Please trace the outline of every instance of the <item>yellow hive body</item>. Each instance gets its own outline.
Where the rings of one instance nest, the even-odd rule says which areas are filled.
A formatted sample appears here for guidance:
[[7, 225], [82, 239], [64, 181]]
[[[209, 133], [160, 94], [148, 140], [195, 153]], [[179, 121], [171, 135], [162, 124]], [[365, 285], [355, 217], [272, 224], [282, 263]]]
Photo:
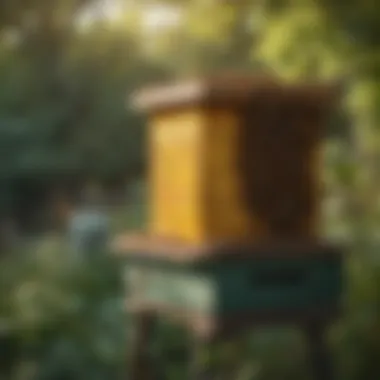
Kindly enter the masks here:
[[194, 110], [188, 110], [184, 112], [178, 113], [174, 112], [155, 117], [151, 120], [150, 131], [150, 155], [149, 159], [150, 175], [150, 209], [151, 213], [150, 220], [150, 228], [152, 233], [159, 236], [184, 239], [192, 241], [203, 238], [204, 230], [203, 226], [202, 181], [202, 162], [203, 158], [202, 149], [204, 142], [203, 133], [204, 135], [202, 115]]
[[232, 90], [226, 85], [207, 92], [213, 85], [207, 84], [181, 100], [178, 85], [176, 94], [170, 94], [170, 88], [151, 97], [151, 114], [149, 130], [150, 210], [150, 234], [157, 236], [193, 243], [212, 241], [258, 241], [264, 239], [309, 239], [315, 235], [318, 218], [317, 212], [319, 199], [318, 178], [320, 138], [322, 119], [317, 116], [325, 110], [319, 107], [323, 96], [317, 96], [309, 89], [301, 90], [278, 88], [269, 92], [259, 88], [256, 93], [247, 91], [236, 85]]

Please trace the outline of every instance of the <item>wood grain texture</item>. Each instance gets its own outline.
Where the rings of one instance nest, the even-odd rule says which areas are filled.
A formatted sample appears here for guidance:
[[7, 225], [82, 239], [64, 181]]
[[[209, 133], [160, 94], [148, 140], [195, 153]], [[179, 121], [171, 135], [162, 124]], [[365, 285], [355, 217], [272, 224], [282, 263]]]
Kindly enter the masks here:
[[204, 116], [198, 109], [191, 109], [184, 112], [174, 112], [156, 116], [151, 122], [150, 132], [150, 186], [151, 198], [150, 202], [151, 210], [150, 231], [155, 235], [182, 239], [186, 241], [199, 241], [204, 239], [204, 228], [202, 196], [202, 163], [204, 159], [202, 148], [204, 141], [203, 135], [204, 129]]
[[159, 114], [152, 118], [150, 129], [150, 153], [151, 233], [159, 236], [175, 238], [194, 243], [220, 239], [247, 240], [314, 237], [317, 233], [319, 201], [319, 160], [321, 124], [311, 123], [297, 108], [269, 102], [264, 109], [255, 107], [243, 113], [240, 109], [211, 107], [173, 111]]

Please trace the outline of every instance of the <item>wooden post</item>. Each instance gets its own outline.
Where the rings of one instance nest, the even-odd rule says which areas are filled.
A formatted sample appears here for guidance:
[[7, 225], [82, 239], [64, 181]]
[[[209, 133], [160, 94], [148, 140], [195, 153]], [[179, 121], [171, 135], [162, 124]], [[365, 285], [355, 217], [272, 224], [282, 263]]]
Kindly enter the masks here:
[[154, 313], [142, 312], [134, 315], [133, 330], [133, 338], [130, 344], [132, 349], [129, 365], [130, 379], [133, 380], [156, 380], [153, 371], [153, 362], [150, 350], [152, 338], [156, 327], [156, 317]]
[[304, 331], [306, 336], [309, 347], [310, 357], [313, 375], [313, 380], [333, 380], [334, 378], [332, 361], [331, 358], [328, 345], [325, 339], [326, 324], [314, 324], [305, 327]]

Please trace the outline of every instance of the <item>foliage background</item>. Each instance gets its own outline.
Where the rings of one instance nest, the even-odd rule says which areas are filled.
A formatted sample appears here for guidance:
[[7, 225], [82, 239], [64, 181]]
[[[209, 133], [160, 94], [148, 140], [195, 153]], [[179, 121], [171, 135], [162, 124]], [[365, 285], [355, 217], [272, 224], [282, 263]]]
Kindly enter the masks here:
[[[0, 0], [0, 206], [3, 261], [1, 265], [0, 330], [4, 338], [1, 343], [0, 374], [5, 379], [119, 379], [124, 365], [128, 319], [123, 313], [121, 275], [115, 262], [84, 264], [72, 263], [61, 240], [46, 234], [57, 226], [57, 198], [71, 201], [79, 188], [93, 180], [122, 194], [113, 210], [115, 231], [144, 223], [144, 185], [138, 182], [144, 175], [144, 119], [126, 107], [126, 98], [144, 83], [223, 69], [267, 72], [287, 80], [340, 80], [345, 91], [342, 105], [325, 136], [325, 189], [323, 234], [348, 244], [345, 316], [331, 331], [331, 340], [339, 379], [380, 379], [380, 275], [379, 271], [380, 181], [380, 133], [379, 129], [380, 71], [380, 6], [376, 1], [340, 0], [243, 0], [231, 2], [220, 0], [178, 0], [126, 1], [100, 2], [93, 0]], [[305, 348], [298, 334], [289, 330], [256, 332], [239, 358], [242, 365], [254, 363], [255, 379], [307, 379]], [[181, 334], [163, 325], [157, 350], [169, 357], [185, 343]], [[146, 11], [170, 4], [171, 22], [167, 27], [147, 26]], [[6, 228], [10, 220], [15, 222], [20, 232], [19, 242], [11, 253]], [[175, 368], [174, 359], [162, 366], [177, 379], [183, 377], [183, 367]], [[43, 240], [31, 243], [25, 236], [38, 236]]]

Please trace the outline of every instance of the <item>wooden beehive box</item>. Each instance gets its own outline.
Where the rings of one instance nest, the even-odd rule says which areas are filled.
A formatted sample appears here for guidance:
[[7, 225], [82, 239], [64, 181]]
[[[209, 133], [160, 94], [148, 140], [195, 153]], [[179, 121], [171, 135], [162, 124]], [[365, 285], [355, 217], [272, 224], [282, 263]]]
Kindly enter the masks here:
[[328, 86], [286, 86], [271, 80], [234, 76], [192, 81], [178, 85], [159, 87], [141, 92], [135, 99], [135, 105], [149, 113], [149, 164], [150, 214], [148, 230], [138, 234], [129, 233], [116, 240], [114, 249], [126, 260], [127, 307], [137, 312], [145, 309], [176, 317], [211, 336], [244, 324], [273, 320], [288, 321], [331, 318], [339, 308], [342, 280], [342, 250], [321, 243], [317, 237], [319, 201], [319, 155], [324, 118], [333, 102], [334, 90]]
[[197, 80], [145, 90], [136, 95], [134, 102], [137, 107], [149, 113], [149, 173], [150, 205], [149, 234], [191, 243], [200, 243], [208, 241], [243, 241], [313, 239], [317, 233], [319, 201], [319, 158], [323, 120], [331, 103], [332, 89], [327, 86], [286, 86], [269, 79], [234, 76], [225, 76], [206, 80]]

